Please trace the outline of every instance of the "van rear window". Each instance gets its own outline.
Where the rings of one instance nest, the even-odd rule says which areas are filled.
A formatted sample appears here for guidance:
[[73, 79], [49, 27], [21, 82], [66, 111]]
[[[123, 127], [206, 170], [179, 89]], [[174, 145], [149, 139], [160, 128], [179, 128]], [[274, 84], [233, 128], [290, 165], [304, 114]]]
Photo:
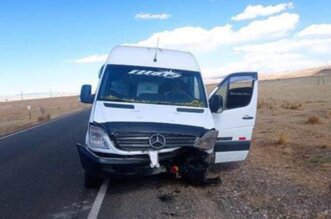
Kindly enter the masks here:
[[203, 84], [201, 76], [199, 72], [188, 71], [172, 69], [168, 69], [136, 66], [118, 65], [107, 65], [102, 78], [100, 88], [98, 94], [98, 100], [119, 102], [142, 103], [173, 105], [199, 107], [207, 107], [206, 98]]

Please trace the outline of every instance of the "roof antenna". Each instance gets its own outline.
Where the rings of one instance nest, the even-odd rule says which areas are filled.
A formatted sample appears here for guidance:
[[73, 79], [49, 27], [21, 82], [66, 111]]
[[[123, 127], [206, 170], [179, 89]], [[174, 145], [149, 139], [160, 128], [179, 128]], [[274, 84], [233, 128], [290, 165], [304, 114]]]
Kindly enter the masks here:
[[155, 55], [153, 61], [155, 62], [159, 61], [157, 59], [157, 55], [159, 42], [159, 38], [158, 36], [156, 48], [155, 47], [156, 52], [155, 50]]

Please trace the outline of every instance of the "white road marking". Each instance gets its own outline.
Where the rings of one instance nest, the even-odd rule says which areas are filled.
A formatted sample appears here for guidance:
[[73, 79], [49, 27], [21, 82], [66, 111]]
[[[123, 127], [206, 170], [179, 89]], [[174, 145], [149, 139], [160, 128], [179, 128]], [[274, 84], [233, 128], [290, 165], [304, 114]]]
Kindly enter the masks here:
[[4, 137], [0, 137], [0, 140], [8, 138], [24, 132], [40, 127], [54, 122], [68, 117], [78, 113], [82, 112], [84, 111], [77, 111], [79, 112], [75, 112], [59, 117], [47, 122], [33, 126], [29, 128], [25, 129], [22, 130], [8, 135], [2, 136]]
[[97, 217], [99, 213], [102, 203], [106, 194], [109, 183], [109, 179], [106, 179], [101, 186], [96, 197], [92, 207], [87, 218], [88, 219], [97, 219]]

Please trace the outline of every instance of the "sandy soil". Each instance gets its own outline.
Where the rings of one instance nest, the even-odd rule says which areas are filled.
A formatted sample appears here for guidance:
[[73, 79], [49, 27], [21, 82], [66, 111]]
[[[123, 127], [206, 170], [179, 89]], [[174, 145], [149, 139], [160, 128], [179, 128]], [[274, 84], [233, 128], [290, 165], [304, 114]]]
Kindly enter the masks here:
[[[73, 96], [69, 97], [59, 97], [44, 99], [39, 99], [19, 101], [4, 102], [0, 102], [0, 136], [26, 128], [51, 119], [56, 118], [62, 115], [78, 111], [89, 107], [88, 105], [82, 104], [79, 101], [78, 96]], [[31, 106], [30, 111], [28, 111], [28, 106]]]

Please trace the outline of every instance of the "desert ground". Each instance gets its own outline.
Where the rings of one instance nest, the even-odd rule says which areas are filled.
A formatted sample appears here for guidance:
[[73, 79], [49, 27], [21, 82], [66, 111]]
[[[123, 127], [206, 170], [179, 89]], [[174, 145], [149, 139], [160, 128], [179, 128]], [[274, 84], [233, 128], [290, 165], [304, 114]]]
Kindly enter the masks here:
[[43, 99], [35, 99], [20, 101], [0, 102], [0, 136], [14, 132], [40, 123], [45, 122], [63, 115], [81, 110], [87, 108], [88, 106], [79, 102], [78, 96], [71, 96], [67, 97], [58, 97]]

